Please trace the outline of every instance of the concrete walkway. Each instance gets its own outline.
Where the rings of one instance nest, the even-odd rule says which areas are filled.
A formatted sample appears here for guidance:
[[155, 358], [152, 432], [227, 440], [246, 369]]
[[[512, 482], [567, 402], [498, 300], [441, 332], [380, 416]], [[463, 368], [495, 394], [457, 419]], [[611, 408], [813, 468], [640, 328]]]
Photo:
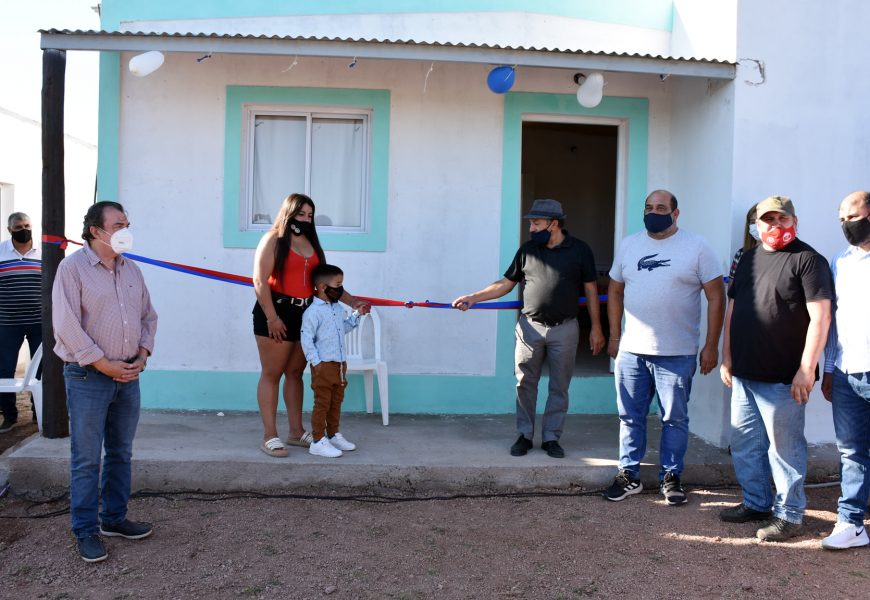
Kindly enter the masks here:
[[[271, 458], [259, 450], [262, 432], [257, 413], [172, 412], [144, 411], [134, 446], [134, 489], [215, 491], [360, 488], [422, 492], [445, 491], [524, 490], [578, 486], [595, 489], [610, 483], [617, 468], [618, 418], [610, 415], [569, 415], [561, 442], [567, 455], [564, 459], [552, 459], [539, 449], [540, 439], [535, 440], [536, 448], [523, 457], [511, 457], [507, 451], [516, 438], [513, 415], [473, 416], [391, 415], [388, 428], [381, 425], [379, 415], [347, 414], [342, 416], [342, 432], [360, 448], [334, 460], [309, 455], [306, 449], [291, 446], [288, 458]], [[0, 487], [7, 478], [17, 492], [69, 486], [69, 438], [51, 440], [35, 435], [0, 456]], [[728, 450], [716, 448], [693, 436], [690, 442], [683, 479], [687, 485], [712, 485], [735, 482]], [[809, 481], [828, 480], [838, 474], [839, 456], [834, 446], [811, 446]], [[645, 486], [657, 486], [659, 418], [649, 418], [649, 448], [642, 472]]]

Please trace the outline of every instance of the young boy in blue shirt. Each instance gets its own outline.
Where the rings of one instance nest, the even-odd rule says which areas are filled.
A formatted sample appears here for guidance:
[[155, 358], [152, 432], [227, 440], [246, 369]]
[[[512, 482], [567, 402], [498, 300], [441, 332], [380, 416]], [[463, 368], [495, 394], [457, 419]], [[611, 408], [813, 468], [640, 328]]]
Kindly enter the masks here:
[[341, 405], [346, 385], [346, 365], [345, 334], [357, 326], [362, 315], [368, 312], [367, 306], [347, 316], [344, 309], [338, 302], [343, 294], [343, 271], [335, 265], [324, 264], [316, 266], [312, 273], [312, 281], [315, 287], [315, 295], [311, 304], [303, 314], [301, 330], [301, 345], [306, 358], [311, 365], [311, 386], [315, 396], [311, 419], [313, 442], [309, 448], [309, 454], [331, 458], [339, 457], [346, 451], [355, 450], [356, 446], [345, 438], [339, 431]]

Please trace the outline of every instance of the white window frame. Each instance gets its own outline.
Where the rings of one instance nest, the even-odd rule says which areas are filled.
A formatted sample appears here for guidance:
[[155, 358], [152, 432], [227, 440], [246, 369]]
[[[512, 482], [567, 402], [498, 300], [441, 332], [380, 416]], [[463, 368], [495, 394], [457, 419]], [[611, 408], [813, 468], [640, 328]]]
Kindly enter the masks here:
[[372, 109], [336, 106], [304, 105], [243, 104], [241, 150], [243, 171], [240, 180], [241, 186], [240, 227], [242, 231], [268, 231], [272, 224], [253, 224], [253, 173], [255, 121], [258, 116], [271, 116], [302, 117], [306, 118], [305, 165], [305, 190], [288, 190], [288, 194], [292, 192], [300, 192], [310, 196], [311, 175], [312, 127], [313, 119], [321, 118], [346, 119], [362, 119], [365, 138], [362, 155], [363, 168], [362, 195], [360, 208], [360, 226], [356, 227], [326, 226], [318, 225], [318, 232], [361, 234], [369, 232], [371, 204], [371, 179]]

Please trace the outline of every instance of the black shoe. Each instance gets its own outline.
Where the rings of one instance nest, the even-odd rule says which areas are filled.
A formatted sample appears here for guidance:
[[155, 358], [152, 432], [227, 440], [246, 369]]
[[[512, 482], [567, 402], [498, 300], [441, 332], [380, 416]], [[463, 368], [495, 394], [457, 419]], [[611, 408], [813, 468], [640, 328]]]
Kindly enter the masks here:
[[101, 533], [106, 536], [113, 537], [118, 536], [133, 540], [141, 539], [150, 536], [152, 532], [152, 526], [147, 523], [134, 522], [126, 519], [124, 521], [113, 525], [101, 524], [100, 529]]
[[4, 418], [3, 422], [0, 426], [0, 433], [7, 433], [15, 426], [16, 422], [15, 420], [11, 420], [7, 418]]
[[756, 536], [759, 540], [766, 541], [784, 541], [800, 534], [803, 524], [790, 522], [775, 516], [771, 521], [767, 523], [756, 532]]
[[742, 503], [739, 505], [725, 509], [719, 512], [720, 519], [723, 521], [737, 523], [744, 523], [754, 521], [765, 521], [770, 519], [772, 515], [772, 511], [757, 511], [746, 506]]
[[94, 534], [84, 538], [78, 538], [77, 541], [78, 550], [81, 558], [86, 562], [90, 563], [103, 561], [107, 558], [108, 554], [106, 549], [99, 535]]
[[541, 448], [546, 451], [547, 455], [553, 458], [564, 458], [565, 454], [564, 450], [555, 439], [551, 441], [546, 441], [542, 443]]
[[681, 505], [687, 503], [687, 494], [681, 486], [680, 477], [671, 472], [667, 472], [660, 485], [660, 490], [668, 505]]
[[616, 477], [612, 485], [604, 491], [602, 495], [608, 500], [615, 501], [620, 501], [631, 495], [638, 494], [643, 490], [643, 486], [640, 480], [632, 478], [630, 474], [626, 471], [622, 469]]
[[527, 454], [528, 450], [533, 448], [533, 442], [521, 434], [515, 443], [511, 446], [510, 453], [513, 456], [522, 456]]

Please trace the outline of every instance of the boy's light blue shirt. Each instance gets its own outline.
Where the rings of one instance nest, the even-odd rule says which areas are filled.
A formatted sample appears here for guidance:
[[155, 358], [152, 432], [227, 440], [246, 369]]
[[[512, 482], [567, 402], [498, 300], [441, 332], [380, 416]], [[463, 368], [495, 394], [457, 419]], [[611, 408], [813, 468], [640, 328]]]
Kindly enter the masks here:
[[345, 343], [344, 338], [346, 333], [357, 327], [361, 315], [355, 310], [349, 317], [340, 303], [329, 303], [315, 296], [311, 304], [303, 314], [301, 330], [301, 342], [303, 351], [308, 362], [313, 366], [325, 361], [342, 362], [346, 360]]

